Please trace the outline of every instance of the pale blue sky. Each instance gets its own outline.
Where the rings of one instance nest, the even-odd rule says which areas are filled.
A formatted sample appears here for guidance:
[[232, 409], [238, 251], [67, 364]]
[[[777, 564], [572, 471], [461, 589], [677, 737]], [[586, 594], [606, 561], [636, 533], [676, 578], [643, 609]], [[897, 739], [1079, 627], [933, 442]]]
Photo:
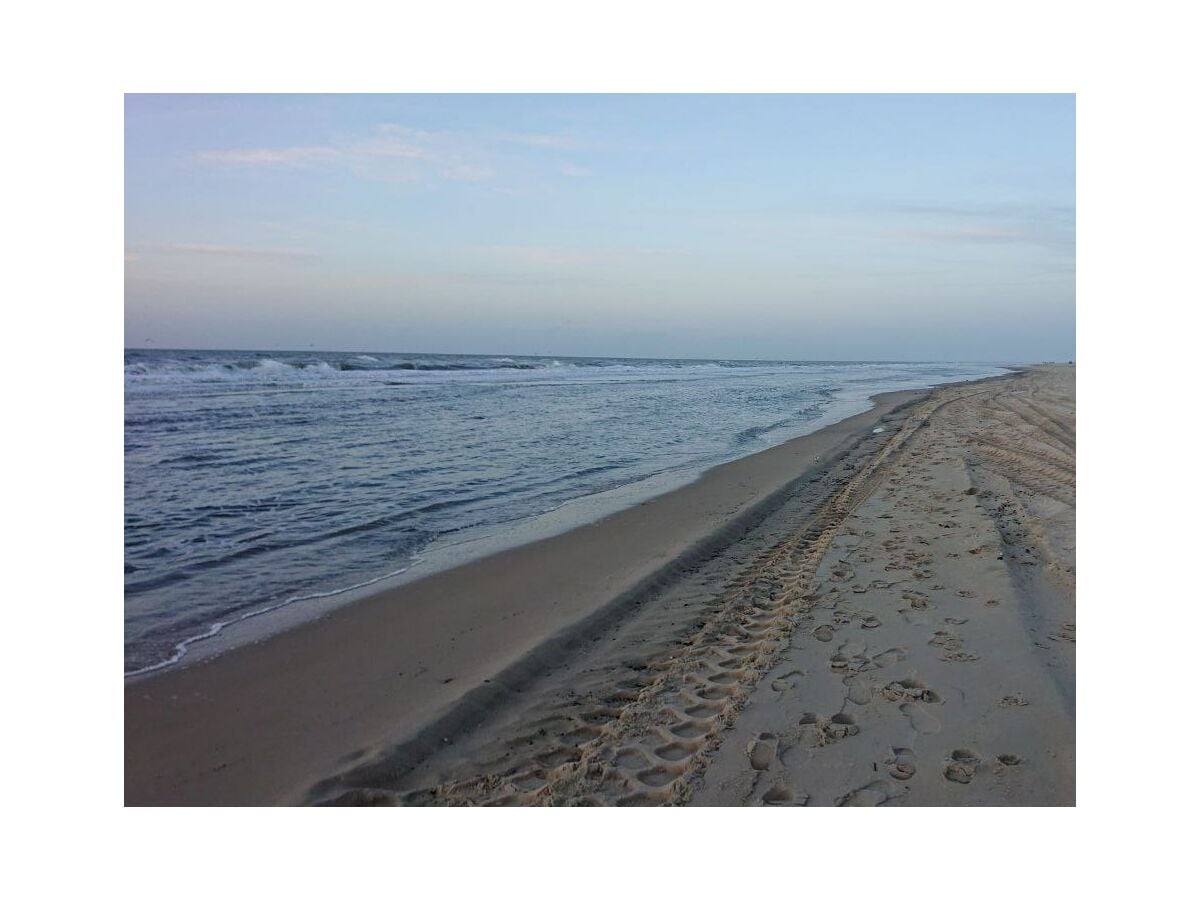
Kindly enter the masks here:
[[1074, 357], [1075, 99], [1070, 95], [268, 96], [131, 96], [126, 99], [126, 346], [752, 358], [1022, 361]]

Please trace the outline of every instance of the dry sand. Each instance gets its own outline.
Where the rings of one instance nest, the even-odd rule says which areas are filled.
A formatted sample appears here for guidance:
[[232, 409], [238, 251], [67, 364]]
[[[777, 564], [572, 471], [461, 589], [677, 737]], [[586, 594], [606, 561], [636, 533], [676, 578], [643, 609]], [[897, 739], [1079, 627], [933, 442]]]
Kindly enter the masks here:
[[1018, 376], [884, 398], [881, 407], [805, 438], [713, 470], [691, 486], [581, 529], [416, 582], [212, 661], [129, 684], [126, 693], [126, 803], [647, 804], [1072, 804], [1074, 800], [1074, 370], [1041, 366]]

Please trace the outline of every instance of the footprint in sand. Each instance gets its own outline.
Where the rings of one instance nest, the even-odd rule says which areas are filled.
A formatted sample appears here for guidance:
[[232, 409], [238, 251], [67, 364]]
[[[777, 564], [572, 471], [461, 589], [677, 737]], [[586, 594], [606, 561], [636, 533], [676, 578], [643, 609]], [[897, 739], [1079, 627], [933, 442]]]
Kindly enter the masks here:
[[1019, 694], [1013, 695], [1006, 695], [999, 701], [999, 705], [1004, 708], [1023, 707], [1029, 705], [1029, 701]]
[[883, 781], [873, 781], [840, 797], [836, 802], [836, 806], [879, 806], [904, 794], [907, 788]]
[[812, 630], [812, 636], [819, 641], [824, 642], [830, 642], [834, 636], [834, 629], [829, 625], [822, 625]]
[[890, 682], [882, 691], [883, 696], [888, 700], [893, 702], [904, 701], [913, 702], [918, 701], [933, 704], [941, 703], [941, 697], [923, 682], [916, 678], [911, 677]]
[[857, 705], [864, 705], [870, 702], [873, 693], [870, 681], [861, 674], [844, 677], [843, 682], [847, 688], [847, 699]]
[[853, 579], [855, 574], [853, 569], [849, 564], [844, 561], [839, 561], [830, 571], [830, 579], [839, 582], [848, 582]]
[[907, 653], [903, 648], [897, 647], [887, 649], [872, 657], [871, 662], [875, 668], [883, 669], [905, 659]]
[[802, 793], [798, 794], [786, 785], [778, 784], [773, 786], [764, 793], [762, 799], [764, 805], [806, 806], [810, 796]]
[[916, 759], [912, 749], [905, 747], [892, 747], [892, 755], [884, 764], [887, 771], [894, 778], [901, 781], [910, 779], [916, 772]]
[[899, 706], [900, 711], [905, 715], [914, 731], [920, 734], [934, 734], [941, 730], [940, 720], [922, 705], [917, 703], [905, 702]]
[[944, 769], [944, 777], [948, 780], [962, 784], [971, 783], [981, 759], [979, 755], [970, 749], [957, 749], [952, 752], [950, 761]]
[[1016, 754], [1006, 753], [997, 755], [997, 759], [1003, 766], [1015, 766], [1023, 762], [1023, 758]]
[[748, 744], [747, 751], [751, 766], [756, 771], [764, 771], [768, 769], [776, 757], [778, 746], [778, 737], [774, 734], [767, 732], [762, 732]]
[[926, 609], [929, 605], [928, 597], [923, 593], [915, 591], [905, 591], [901, 593], [902, 599], [907, 601], [912, 609]]
[[842, 738], [858, 734], [860, 729], [853, 716], [847, 713], [840, 713], [833, 715], [824, 730], [829, 740], [838, 740]]
[[802, 747], [811, 748], [823, 746], [826, 742], [826, 737], [821, 719], [815, 713], [806, 713], [800, 718], [797, 736], [797, 744]]

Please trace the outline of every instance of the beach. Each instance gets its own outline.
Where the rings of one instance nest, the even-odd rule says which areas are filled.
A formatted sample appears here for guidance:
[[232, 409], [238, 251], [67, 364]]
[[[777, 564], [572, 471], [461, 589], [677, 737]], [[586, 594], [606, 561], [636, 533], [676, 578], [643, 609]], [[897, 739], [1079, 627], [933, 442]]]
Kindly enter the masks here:
[[1074, 369], [1049, 365], [983, 381], [880, 395], [873, 409], [775, 447], [717, 466], [684, 487], [584, 526], [377, 593], [276, 635], [187, 666], [128, 680], [125, 690], [126, 804], [347, 804], [1055, 805], [1074, 804]]

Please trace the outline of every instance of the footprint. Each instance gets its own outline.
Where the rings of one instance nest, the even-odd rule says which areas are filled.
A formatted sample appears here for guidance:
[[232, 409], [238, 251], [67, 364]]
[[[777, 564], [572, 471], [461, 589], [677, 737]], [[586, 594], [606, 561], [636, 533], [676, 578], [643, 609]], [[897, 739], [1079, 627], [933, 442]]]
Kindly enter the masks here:
[[876, 654], [871, 660], [875, 667], [880, 668], [886, 668], [906, 658], [906, 652], [903, 648], [893, 647]]
[[923, 682], [915, 678], [908, 678], [891, 682], [882, 691], [884, 697], [890, 701], [896, 702], [901, 700], [912, 701], [919, 701], [927, 703], [941, 703], [941, 697]]
[[899, 708], [909, 721], [912, 728], [919, 734], [934, 734], [941, 730], [940, 720], [920, 704], [906, 702], [901, 704]]
[[907, 789], [884, 781], [873, 781], [839, 798], [835, 804], [839, 806], [879, 806], [904, 794]]
[[913, 591], [904, 591], [901, 595], [904, 600], [908, 601], [912, 609], [926, 609], [929, 605], [929, 601], [927, 596], [919, 592]]
[[865, 677], [856, 675], [846, 677], [843, 682], [848, 689], [846, 698], [857, 705], [864, 705], [870, 702], [872, 695], [872, 690], [871, 683]]
[[832, 716], [825, 728], [826, 735], [832, 740], [836, 740], [858, 734], [860, 729], [853, 716], [847, 713], [839, 713]]
[[822, 625], [812, 630], [812, 636], [819, 641], [825, 642], [829, 642], [833, 639], [834, 631], [832, 627], [828, 625]]
[[820, 718], [813, 713], [806, 713], [800, 718], [797, 736], [797, 744], [802, 747], [811, 748], [822, 746], [826, 743], [826, 735]]
[[880, 626], [880, 621], [876, 616], [870, 615], [864, 618], [860, 627], [866, 629], [872, 629]]
[[962, 784], [969, 784], [975, 775], [976, 769], [981, 760], [978, 754], [968, 749], [957, 749], [952, 752], [950, 761], [944, 769], [944, 777], [948, 780]]
[[980, 657], [976, 654], [959, 650], [948, 650], [940, 657], [943, 661], [964, 662], [968, 662], [977, 661]]
[[830, 579], [839, 582], [847, 582], [853, 579], [855, 573], [852, 567], [847, 563], [843, 561], [839, 561], [830, 572]]
[[1029, 701], [1019, 694], [1014, 695], [1006, 695], [999, 701], [999, 705], [1004, 708], [1023, 707], [1029, 705]]
[[764, 771], [768, 769], [776, 757], [778, 742], [777, 736], [768, 732], [763, 732], [750, 742], [747, 750], [752, 768], [757, 771]]
[[916, 762], [915, 755], [911, 749], [906, 747], [892, 747], [893, 756], [885, 762], [885, 767], [891, 776], [898, 780], [909, 780], [916, 772]]
[[788, 805], [805, 806], [810, 798], [807, 794], [797, 794], [790, 788], [785, 785], [775, 785], [765, 792], [762, 798], [765, 805]]
[[1006, 766], [1015, 766], [1020, 764], [1023, 762], [1023, 758], [1017, 754], [1005, 753], [997, 756], [999, 762]]

